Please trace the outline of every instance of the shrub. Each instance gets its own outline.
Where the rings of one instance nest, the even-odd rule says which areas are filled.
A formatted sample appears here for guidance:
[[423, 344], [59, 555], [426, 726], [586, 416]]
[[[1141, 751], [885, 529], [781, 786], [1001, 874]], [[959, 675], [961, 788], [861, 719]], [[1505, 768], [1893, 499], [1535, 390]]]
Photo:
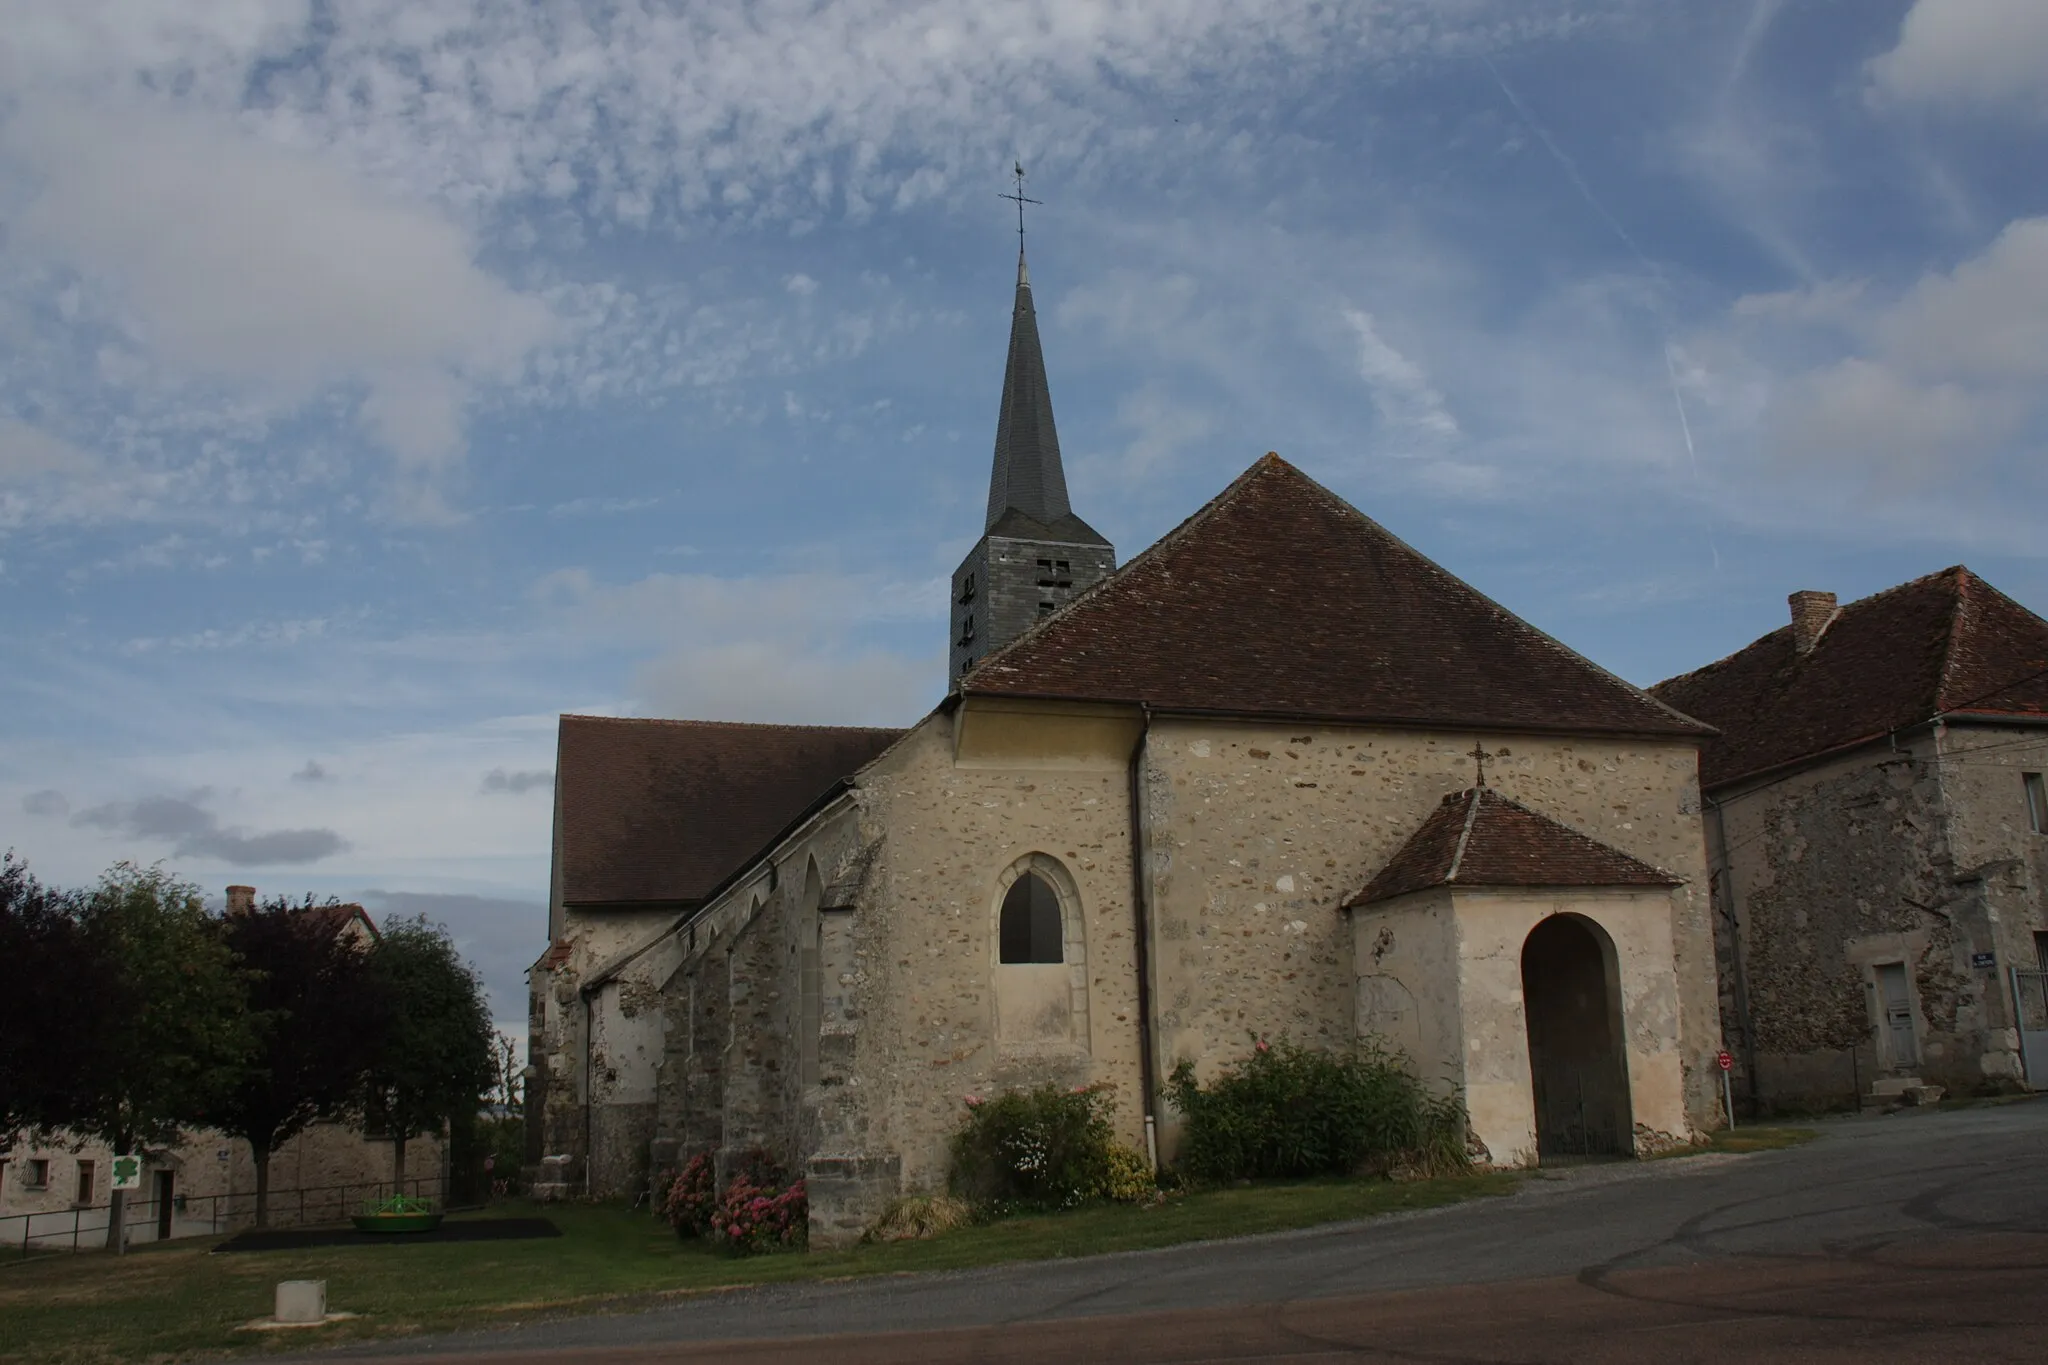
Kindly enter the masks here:
[[962, 1200], [946, 1194], [909, 1196], [896, 1200], [864, 1235], [864, 1241], [883, 1242], [929, 1238], [966, 1225], [973, 1220], [973, 1210]]
[[808, 1238], [808, 1206], [805, 1182], [801, 1177], [784, 1188], [756, 1183], [745, 1175], [738, 1176], [729, 1184], [712, 1218], [713, 1234], [730, 1250], [740, 1254], [752, 1254], [803, 1248]]
[[1143, 1158], [1117, 1142], [1108, 1117], [1114, 1106], [1106, 1084], [1063, 1089], [1045, 1084], [1029, 1091], [1011, 1092], [985, 1100], [969, 1096], [967, 1119], [952, 1141], [952, 1190], [977, 1208], [993, 1216], [1030, 1210], [1066, 1209], [1097, 1199], [1136, 1200], [1152, 1192], [1152, 1182]]
[[808, 1202], [805, 1182], [800, 1178], [792, 1182], [782, 1166], [767, 1149], [756, 1147], [743, 1154], [709, 1216], [709, 1235], [726, 1249], [741, 1255], [803, 1248], [808, 1240]]
[[706, 1150], [693, 1155], [668, 1185], [660, 1211], [681, 1238], [694, 1239], [709, 1235], [712, 1229], [712, 1216], [718, 1204], [715, 1182], [715, 1160], [712, 1152]]
[[1284, 1039], [1274, 1043], [1256, 1038], [1252, 1052], [1204, 1087], [1195, 1083], [1192, 1064], [1184, 1060], [1171, 1072], [1167, 1097], [1186, 1118], [1178, 1164], [1188, 1177], [1203, 1181], [1287, 1177], [1366, 1171], [1386, 1175], [1405, 1168], [1433, 1175], [1467, 1170], [1465, 1114], [1458, 1100], [1431, 1096], [1400, 1055], [1370, 1042], [1350, 1051], [1330, 1052], [1302, 1047]]

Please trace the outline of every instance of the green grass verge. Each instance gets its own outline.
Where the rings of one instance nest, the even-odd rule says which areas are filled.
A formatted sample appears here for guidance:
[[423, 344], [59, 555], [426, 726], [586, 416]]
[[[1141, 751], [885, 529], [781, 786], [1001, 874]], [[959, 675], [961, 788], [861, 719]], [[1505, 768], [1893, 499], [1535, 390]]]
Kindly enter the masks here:
[[[539, 1318], [644, 1307], [678, 1294], [748, 1284], [950, 1269], [1148, 1248], [1362, 1218], [1508, 1192], [1518, 1177], [1496, 1174], [1463, 1179], [1400, 1183], [1330, 1180], [1234, 1188], [1177, 1196], [1155, 1206], [1104, 1206], [970, 1227], [927, 1240], [858, 1247], [848, 1251], [738, 1259], [680, 1240], [648, 1215], [605, 1206], [501, 1206], [496, 1216], [543, 1214], [556, 1222], [564, 1236], [526, 1241], [374, 1245], [221, 1255], [206, 1254], [218, 1239], [142, 1247], [121, 1258], [89, 1253], [0, 1264], [0, 1361], [37, 1361], [62, 1365], [292, 1350], [368, 1337], [510, 1325]], [[326, 1279], [330, 1309], [364, 1316], [323, 1328], [281, 1333], [236, 1332], [236, 1326], [269, 1313], [276, 1281]]]

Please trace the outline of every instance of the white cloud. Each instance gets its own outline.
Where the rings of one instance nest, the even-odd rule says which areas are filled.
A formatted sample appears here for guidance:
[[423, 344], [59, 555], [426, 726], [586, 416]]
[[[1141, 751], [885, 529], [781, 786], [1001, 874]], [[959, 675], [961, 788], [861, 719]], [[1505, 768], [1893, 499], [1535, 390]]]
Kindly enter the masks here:
[[1787, 458], [1862, 468], [1885, 484], [1926, 483], [1939, 473], [1985, 468], [2039, 443], [2037, 429], [2048, 417], [2048, 218], [2012, 222], [1982, 252], [1947, 269], [1934, 269], [1889, 297], [1865, 283], [1822, 282], [1811, 289], [1740, 299], [1730, 311], [1750, 350], [1733, 364], [1752, 366], [1764, 379], [1770, 393], [1762, 415], [1768, 448]]
[[1370, 312], [1346, 307], [1342, 317], [1358, 336], [1358, 371], [1367, 384], [1382, 419], [1411, 437], [1440, 442], [1459, 436], [1459, 427], [1447, 408], [1443, 395], [1432, 385], [1422, 367], [1384, 340]]
[[2011, 396], [1977, 393], [1953, 381], [1922, 382], [1881, 362], [1853, 357], [1792, 380], [1780, 393], [1770, 415], [1767, 434], [1777, 449], [1805, 458], [1853, 464], [1888, 481], [1931, 478], [1939, 472], [1977, 463], [1986, 447], [2014, 436], [2021, 415]]
[[[594, 217], [639, 226], [710, 216], [810, 223], [835, 212], [858, 218], [885, 204], [900, 208], [946, 193], [965, 175], [980, 181], [1015, 152], [1065, 161], [1146, 151], [1142, 127], [1162, 95], [1215, 95], [1285, 83], [1299, 88], [1318, 71], [1576, 31], [1589, 21], [1575, 6], [1495, 1], [1360, 0], [1337, 6], [1302, 0], [1017, 0], [996, 6], [964, 0], [839, 0], [802, 4], [699, 3], [655, 6], [604, 0], [527, 7], [476, 0], [364, 0], [315, 12], [305, 3], [181, 5], [172, 0], [72, 0], [10, 27], [20, 68], [41, 78], [163, 91], [214, 110], [241, 110], [282, 142], [335, 148], [378, 178], [455, 204], [488, 205], [528, 196], [581, 197]], [[1222, 146], [1234, 131], [1222, 125], [1206, 135]]]
[[1962, 262], [1949, 272], [1931, 271], [1875, 320], [1874, 335], [1879, 348], [1924, 374], [1951, 374], [1980, 379], [2024, 381], [2048, 379], [2048, 217], [2019, 220], [2008, 225], [1982, 254]]
[[2048, 6], [2037, 0], [1917, 0], [1903, 21], [1897, 45], [1871, 64], [1872, 88], [1879, 97], [1900, 102], [2048, 114]]
[[938, 699], [943, 690], [945, 661], [939, 649], [924, 657], [912, 657], [876, 649], [852, 650], [802, 639], [761, 639], [676, 650], [635, 670], [632, 689], [648, 714], [685, 718], [816, 724], [907, 724]]
[[10, 418], [0, 417], [0, 481], [15, 481], [37, 476], [63, 475], [80, 475], [88, 472], [95, 466], [92, 457], [71, 443], [38, 428]]
[[221, 385], [285, 412], [338, 389], [361, 392], [360, 420], [409, 478], [427, 482], [461, 453], [464, 410], [477, 384], [509, 382], [553, 329], [547, 307], [491, 278], [475, 265], [473, 244], [461, 228], [433, 210], [392, 200], [321, 156], [287, 152], [222, 119], [133, 103], [93, 107], [47, 99], [0, 125], [0, 153], [30, 185], [11, 222], [10, 249], [108, 287], [109, 312], [99, 322], [165, 375]]
[[613, 641], [644, 658], [632, 672], [631, 693], [644, 713], [687, 718], [810, 723], [905, 723], [938, 698], [944, 683], [941, 651], [897, 652], [855, 640], [893, 625], [907, 625], [936, 642], [943, 628], [942, 581], [894, 581], [863, 574], [806, 573], [744, 578], [662, 573], [624, 584], [603, 584], [581, 569], [551, 574], [536, 587], [536, 600], [552, 616], [554, 628], [572, 639]]

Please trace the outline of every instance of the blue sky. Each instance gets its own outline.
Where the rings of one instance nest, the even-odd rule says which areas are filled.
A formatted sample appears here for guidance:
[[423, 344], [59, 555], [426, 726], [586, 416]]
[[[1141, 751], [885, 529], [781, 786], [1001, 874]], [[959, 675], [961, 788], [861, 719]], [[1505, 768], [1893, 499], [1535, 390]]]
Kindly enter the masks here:
[[946, 575], [979, 531], [1011, 296], [1010, 162], [1031, 170], [1033, 276], [1075, 507], [1129, 557], [1274, 448], [1462, 576], [1605, 665], [1644, 684], [1720, 657], [1781, 622], [1793, 588], [1861, 595], [1962, 560], [2038, 611], [2048, 608], [2042, 517], [2048, 474], [2048, 8], [2033, 0], [1344, 0], [763, 0], [755, 4], [0, 0], [0, 838], [49, 880], [83, 882], [117, 858], [160, 859], [205, 886], [339, 894], [448, 920], [514, 1020], [521, 970], [543, 946], [554, 715], [564, 712], [907, 724], [943, 691]]

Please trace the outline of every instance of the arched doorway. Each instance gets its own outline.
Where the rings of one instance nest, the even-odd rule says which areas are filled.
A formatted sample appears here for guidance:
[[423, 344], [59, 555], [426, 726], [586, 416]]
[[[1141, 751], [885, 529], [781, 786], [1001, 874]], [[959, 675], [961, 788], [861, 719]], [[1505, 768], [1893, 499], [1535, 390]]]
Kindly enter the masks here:
[[1595, 922], [1578, 915], [1558, 914], [1545, 919], [1530, 933], [1523, 946], [1521, 967], [1539, 1158], [1582, 1155], [1626, 1155], [1633, 1150], [1633, 1127], [1624, 1051], [1615, 954], [1611, 941]]

